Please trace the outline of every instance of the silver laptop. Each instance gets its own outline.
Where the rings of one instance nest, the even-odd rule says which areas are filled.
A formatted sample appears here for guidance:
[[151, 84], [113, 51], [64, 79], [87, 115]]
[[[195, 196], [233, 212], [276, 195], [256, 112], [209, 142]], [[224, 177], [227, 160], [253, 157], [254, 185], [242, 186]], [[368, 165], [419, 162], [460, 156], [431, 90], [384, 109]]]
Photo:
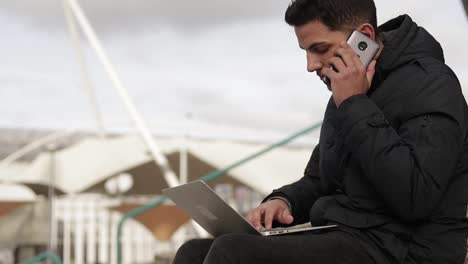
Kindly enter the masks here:
[[166, 195], [180, 208], [188, 214], [201, 226], [210, 234], [214, 237], [229, 233], [241, 233], [256, 234], [266, 236], [308, 231], [333, 228], [338, 225], [315, 226], [311, 226], [310, 223], [284, 228], [277, 228], [266, 231], [258, 231], [243, 217], [217, 195], [213, 189], [208, 186], [205, 182], [199, 180], [171, 188], [165, 189], [162, 192]]

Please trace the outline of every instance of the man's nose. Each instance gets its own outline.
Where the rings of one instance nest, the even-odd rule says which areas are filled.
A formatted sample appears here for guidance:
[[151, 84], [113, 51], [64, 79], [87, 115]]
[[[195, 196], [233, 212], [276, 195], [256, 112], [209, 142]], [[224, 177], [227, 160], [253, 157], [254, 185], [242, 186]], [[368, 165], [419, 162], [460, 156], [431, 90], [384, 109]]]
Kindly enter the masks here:
[[310, 72], [314, 72], [322, 68], [322, 64], [318, 57], [310, 53], [307, 53], [307, 71]]

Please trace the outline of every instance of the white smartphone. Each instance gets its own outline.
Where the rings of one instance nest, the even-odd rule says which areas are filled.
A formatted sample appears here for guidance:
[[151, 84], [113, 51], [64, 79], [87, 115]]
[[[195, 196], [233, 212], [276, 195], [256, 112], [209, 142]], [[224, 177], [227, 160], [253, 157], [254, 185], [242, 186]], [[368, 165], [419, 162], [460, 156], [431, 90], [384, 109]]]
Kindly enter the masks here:
[[[347, 41], [347, 42], [355, 53], [357, 54], [363, 64], [367, 67], [373, 59], [377, 53], [379, 49], [379, 44], [374, 41], [361, 32], [355, 30], [350, 36]], [[327, 77], [323, 77], [322, 81], [326, 83], [329, 88], [330, 86], [330, 81]], [[334, 70], [333, 66], [330, 67]]]
[[379, 49], [379, 44], [374, 41], [368, 37], [364, 34], [358, 31], [354, 31], [348, 39], [348, 43], [353, 50], [358, 56], [364, 65], [367, 67], [373, 59], [377, 53]]

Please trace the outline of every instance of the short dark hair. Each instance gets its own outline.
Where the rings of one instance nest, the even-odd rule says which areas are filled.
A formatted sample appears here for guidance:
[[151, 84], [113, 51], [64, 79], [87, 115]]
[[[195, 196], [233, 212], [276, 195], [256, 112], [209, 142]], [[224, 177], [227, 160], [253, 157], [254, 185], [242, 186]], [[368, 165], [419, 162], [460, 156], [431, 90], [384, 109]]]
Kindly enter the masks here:
[[370, 23], [377, 31], [377, 21], [375, 4], [373, 0], [291, 0], [293, 1], [288, 8], [285, 15], [285, 19], [288, 24], [292, 26], [301, 26], [313, 21], [319, 21], [325, 24], [331, 30], [335, 30], [348, 31], [352, 30], [360, 24], [365, 23]]

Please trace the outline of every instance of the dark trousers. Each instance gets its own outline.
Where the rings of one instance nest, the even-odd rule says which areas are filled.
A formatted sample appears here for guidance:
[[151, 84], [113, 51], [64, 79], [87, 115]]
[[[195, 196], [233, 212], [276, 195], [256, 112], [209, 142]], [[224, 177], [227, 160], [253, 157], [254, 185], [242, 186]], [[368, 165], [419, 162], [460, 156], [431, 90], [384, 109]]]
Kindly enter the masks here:
[[366, 253], [359, 243], [350, 236], [339, 231], [333, 231], [325, 233], [316, 233], [308, 232], [276, 236], [263, 237], [258, 235], [238, 234], [229, 234], [221, 236], [215, 239], [197, 239], [188, 241], [179, 248], [174, 260], [174, 264], [240, 264], [238, 263], [247, 264], [272, 264], [276, 263], [287, 264], [305, 263], [310, 264], [374, 264], [374, 262]]

